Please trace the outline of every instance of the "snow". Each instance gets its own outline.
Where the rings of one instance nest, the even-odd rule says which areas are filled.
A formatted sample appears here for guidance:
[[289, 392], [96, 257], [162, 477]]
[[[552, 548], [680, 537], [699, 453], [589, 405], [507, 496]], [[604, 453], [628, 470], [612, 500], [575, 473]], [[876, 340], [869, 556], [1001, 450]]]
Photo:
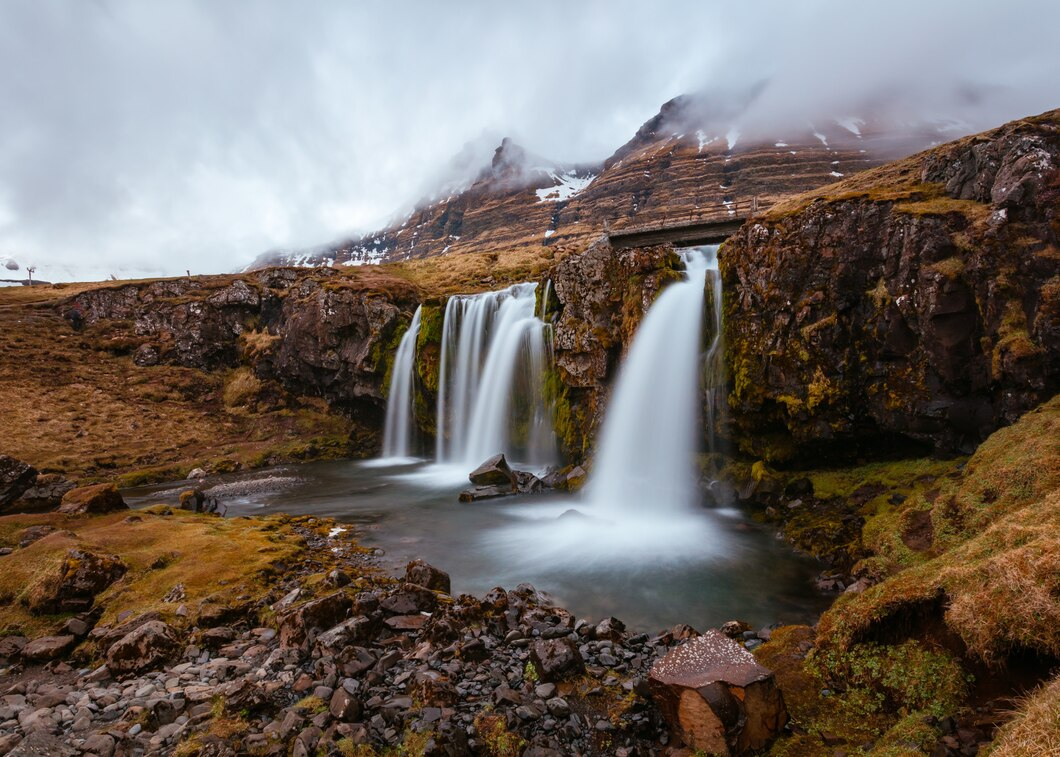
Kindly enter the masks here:
[[781, 148], [782, 147], [786, 147], [788, 146], [787, 142], [779, 141], [775, 143], [775, 147]]
[[836, 123], [849, 131], [861, 139], [861, 134], [860, 127], [865, 125], [864, 121], [860, 119], [851, 117], [836, 119]]
[[825, 135], [814, 130], [814, 136], [821, 141], [822, 144], [826, 147], [828, 147], [828, 143], [827, 139]]
[[696, 135], [698, 142], [698, 152], [702, 152], [703, 148], [717, 140], [717, 137], [713, 137], [707, 138], [707, 135], [701, 130], [697, 130]]
[[838, 178], [843, 178], [844, 174], [834, 170], [830, 172], [830, 176]]
[[558, 186], [546, 187], [536, 190], [537, 197], [539, 202], [558, 202], [568, 200], [588, 187], [597, 176], [593, 174], [581, 176], [568, 172], [560, 174], [550, 170], [549, 175], [556, 182]]
[[726, 135], [727, 144], [730, 151], [734, 148], [739, 138], [741, 133], [739, 129], [735, 127], [731, 127]]
[[544, 232], [544, 236], [546, 239], [554, 235], [555, 234], [555, 230], [553, 229], [549, 229]]

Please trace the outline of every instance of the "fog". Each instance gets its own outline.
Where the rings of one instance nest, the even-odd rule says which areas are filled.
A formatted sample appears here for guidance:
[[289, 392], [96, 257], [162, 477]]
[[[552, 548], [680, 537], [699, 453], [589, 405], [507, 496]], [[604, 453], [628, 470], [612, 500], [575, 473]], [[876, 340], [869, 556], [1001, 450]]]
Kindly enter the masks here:
[[239, 268], [268, 248], [309, 246], [378, 227], [422, 197], [459, 186], [507, 135], [532, 152], [567, 164], [604, 160], [675, 95], [706, 90], [711, 114], [768, 126], [882, 109], [897, 119], [952, 118], [972, 131], [1060, 105], [1060, 53], [1050, 36], [1060, 25], [1060, 5], [1048, 1], [893, 3], [871, 7], [840, 1], [752, 3], [606, 1], [511, 3], [114, 1], [6, 0], [0, 7], [0, 261], [38, 266], [38, 277], [56, 280], [225, 271]]

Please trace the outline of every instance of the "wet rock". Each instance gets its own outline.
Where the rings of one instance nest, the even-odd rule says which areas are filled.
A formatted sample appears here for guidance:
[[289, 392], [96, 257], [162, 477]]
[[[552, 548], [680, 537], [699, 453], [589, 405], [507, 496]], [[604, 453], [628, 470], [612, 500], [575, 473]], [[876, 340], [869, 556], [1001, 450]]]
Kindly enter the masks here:
[[59, 512], [67, 514], [101, 514], [121, 510], [128, 510], [127, 506], [114, 484], [99, 484], [72, 489], [63, 496]]
[[547, 488], [542, 480], [532, 473], [524, 471], [513, 471], [516, 479], [516, 487], [519, 493], [538, 493], [543, 491]]
[[732, 620], [725, 623], [720, 627], [720, 631], [726, 636], [732, 639], [743, 639], [745, 633], [752, 630], [750, 624], [740, 620]]
[[26, 463], [6, 455], [0, 454], [0, 514], [15, 511], [8, 509], [9, 505], [22, 496], [25, 491], [31, 487], [37, 478], [37, 471], [33, 467]]
[[206, 499], [204, 492], [201, 489], [195, 488], [182, 491], [179, 496], [180, 509], [198, 513], [203, 513]]
[[405, 579], [407, 583], [424, 587], [428, 589], [449, 594], [451, 590], [450, 575], [422, 560], [413, 560], [407, 564]]
[[458, 498], [460, 502], [468, 503], [509, 496], [516, 494], [517, 490], [509, 485], [496, 485], [492, 486], [477, 486], [461, 491]]
[[61, 636], [47, 636], [36, 639], [26, 644], [21, 651], [22, 659], [27, 663], [33, 664], [46, 662], [64, 656], [76, 646], [78, 639], [72, 635], [63, 635]]
[[670, 726], [678, 732], [689, 747], [712, 754], [733, 755], [766, 748], [787, 721], [787, 712], [771, 671], [761, 666], [746, 649], [719, 631], [712, 630], [676, 648], [653, 665], [649, 679], [652, 695]]
[[106, 663], [109, 670], [116, 675], [122, 675], [155, 667], [176, 655], [181, 647], [176, 632], [172, 627], [160, 620], [151, 620], [130, 632], [110, 646], [106, 654]]
[[433, 611], [438, 602], [436, 595], [431, 591], [421, 586], [407, 583], [383, 598], [380, 602], [380, 606], [385, 612], [396, 615], [411, 615], [416, 613]]
[[31, 590], [27, 603], [30, 610], [37, 614], [50, 614], [88, 610], [92, 605], [96, 595], [124, 576], [128, 567], [116, 557], [73, 549], [68, 551], [57, 571]]
[[488, 459], [468, 475], [471, 483], [477, 486], [506, 486], [513, 489], [516, 484], [516, 479], [503, 454], [498, 454]]
[[547, 682], [556, 682], [584, 671], [585, 667], [582, 657], [578, 649], [572, 641], [566, 638], [536, 641], [531, 647], [530, 659], [534, 666], [540, 680]]

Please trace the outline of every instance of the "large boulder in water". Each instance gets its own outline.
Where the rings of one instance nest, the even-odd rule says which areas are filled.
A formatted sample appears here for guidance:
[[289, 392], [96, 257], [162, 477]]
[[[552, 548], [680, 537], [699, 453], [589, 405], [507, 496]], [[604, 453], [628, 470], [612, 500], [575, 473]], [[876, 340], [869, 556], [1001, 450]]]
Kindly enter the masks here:
[[710, 754], [735, 755], [764, 749], [787, 722], [788, 716], [781, 692], [776, 686], [772, 672], [757, 663], [753, 655], [740, 645], [717, 630], [711, 630], [673, 650], [654, 664], [649, 677], [650, 690], [664, 717], [690, 748]]
[[504, 454], [498, 454], [488, 459], [468, 475], [471, 483], [477, 486], [508, 486], [514, 488], [516, 484], [516, 477], [506, 460]]
[[0, 455], [0, 513], [4, 512], [9, 504], [20, 498], [24, 492], [32, 486], [37, 477], [37, 471], [33, 467], [26, 463], [6, 455]]

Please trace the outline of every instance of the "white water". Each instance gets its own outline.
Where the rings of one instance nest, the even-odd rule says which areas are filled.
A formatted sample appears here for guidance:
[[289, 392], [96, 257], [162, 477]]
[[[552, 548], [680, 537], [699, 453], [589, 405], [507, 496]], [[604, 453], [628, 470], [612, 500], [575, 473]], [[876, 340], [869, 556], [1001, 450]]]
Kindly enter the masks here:
[[392, 369], [388, 397], [384, 432], [383, 459], [408, 458], [414, 453], [412, 447], [415, 430], [414, 409], [414, 380], [416, 349], [421, 317], [421, 308], [417, 307], [409, 327], [400, 340]]
[[549, 355], [545, 324], [534, 315], [536, 284], [518, 284], [500, 291], [451, 297], [447, 303], [443, 324], [437, 423], [438, 433], [436, 455], [439, 463], [463, 466], [465, 474], [498, 451], [525, 464], [540, 465], [553, 461], [554, 443], [549, 413], [543, 397], [543, 381]]
[[700, 248], [683, 253], [689, 279], [667, 287], [645, 315], [622, 367], [606, 413], [592, 477], [587, 491], [596, 511], [609, 517], [649, 512], [657, 519], [692, 509], [697, 497], [693, 468], [699, 412], [698, 380], [705, 283], [710, 257]]

